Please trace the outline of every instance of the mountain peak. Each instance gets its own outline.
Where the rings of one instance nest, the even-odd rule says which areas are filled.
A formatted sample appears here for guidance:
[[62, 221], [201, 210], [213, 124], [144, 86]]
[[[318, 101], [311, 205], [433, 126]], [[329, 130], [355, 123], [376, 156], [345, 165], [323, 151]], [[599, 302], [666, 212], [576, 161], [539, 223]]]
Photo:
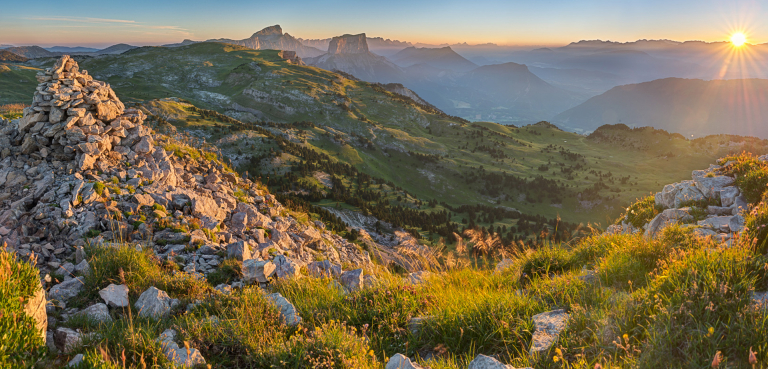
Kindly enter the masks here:
[[284, 34], [280, 25], [275, 25], [273, 26], [267, 27], [255, 33], [251, 36], [251, 38], [255, 38], [261, 36], [265, 36], [276, 35], [281, 36]]
[[340, 36], [334, 37], [329, 44], [328, 54], [352, 54], [369, 53], [365, 32], [360, 34], [354, 35], [347, 34]]

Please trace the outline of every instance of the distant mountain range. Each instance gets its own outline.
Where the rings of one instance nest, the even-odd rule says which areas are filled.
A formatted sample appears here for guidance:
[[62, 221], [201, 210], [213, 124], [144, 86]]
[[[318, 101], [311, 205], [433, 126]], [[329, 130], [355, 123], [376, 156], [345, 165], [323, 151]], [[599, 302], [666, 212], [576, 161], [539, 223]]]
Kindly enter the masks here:
[[392, 59], [395, 63], [403, 67], [406, 67], [418, 64], [425, 64], [437, 68], [450, 70], [458, 72], [467, 72], [478, 67], [478, 65], [470, 61], [453, 51], [450, 46], [439, 48], [423, 48], [409, 47], [402, 50], [393, 56]]
[[632, 127], [649, 126], [686, 135], [702, 136], [712, 134], [734, 134], [768, 138], [768, 79], [713, 80], [709, 81], [696, 79], [668, 78], [654, 81], [616, 87], [554, 117], [552, 122], [570, 130], [591, 131], [604, 124], [622, 123]]
[[[56, 57], [67, 54], [68, 55], [96, 55], [119, 54], [137, 47], [126, 44], [117, 44], [101, 50], [81, 47], [73, 47], [71, 48], [58, 46], [48, 49], [37, 46], [31, 46], [9, 47], [4, 49], [4, 50], [29, 59], [49, 57]], [[84, 50], [96, 50], [94, 51], [82, 51]]]

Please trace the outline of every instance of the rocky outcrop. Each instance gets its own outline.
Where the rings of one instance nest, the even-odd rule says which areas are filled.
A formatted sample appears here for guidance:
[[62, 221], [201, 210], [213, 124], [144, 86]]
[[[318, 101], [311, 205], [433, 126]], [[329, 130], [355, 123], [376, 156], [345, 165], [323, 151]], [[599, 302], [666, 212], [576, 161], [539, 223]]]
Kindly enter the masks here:
[[274, 25], [263, 29], [255, 33], [249, 38], [240, 40], [224, 39], [211, 39], [207, 42], [220, 42], [238, 45], [257, 50], [282, 50], [295, 52], [297, 56], [302, 58], [311, 57], [315, 57], [323, 54], [322, 50], [302, 44], [299, 40], [288, 34], [283, 32], [282, 28], [278, 25]]
[[328, 54], [365, 54], [369, 52], [365, 32], [357, 35], [345, 35], [334, 37], [331, 41], [328, 48]]
[[[630, 234], [642, 232], [647, 237], [652, 238], [658, 236], [664, 228], [674, 225], [680, 225], [687, 228], [693, 228], [693, 235], [700, 237], [711, 237], [722, 242], [729, 242], [735, 235], [743, 230], [744, 224], [743, 212], [748, 209], [748, 203], [735, 183], [735, 178], [728, 175], [723, 175], [725, 166], [711, 165], [709, 169], [692, 171], [692, 179], [667, 185], [654, 196], [655, 205], [663, 210], [640, 229], [636, 229], [633, 225], [624, 220], [620, 223], [609, 226], [606, 233]], [[693, 217], [693, 207], [699, 207], [696, 210], [698, 218]], [[702, 212], [707, 214], [702, 217]]]

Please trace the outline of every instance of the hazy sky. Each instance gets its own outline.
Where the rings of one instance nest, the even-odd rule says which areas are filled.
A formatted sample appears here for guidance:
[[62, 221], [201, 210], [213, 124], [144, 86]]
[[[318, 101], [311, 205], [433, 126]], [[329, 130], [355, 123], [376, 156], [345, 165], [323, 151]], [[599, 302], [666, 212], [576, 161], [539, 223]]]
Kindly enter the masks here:
[[216, 38], [242, 39], [267, 26], [280, 24], [285, 32], [301, 38], [326, 38], [346, 33], [366, 33], [371, 36], [434, 44], [464, 42], [472, 44], [489, 42], [508, 45], [560, 45], [583, 39], [597, 39], [617, 41], [633, 41], [639, 39], [655, 39], [725, 41], [735, 29], [746, 29], [750, 43], [768, 43], [768, 22], [760, 21], [768, 18], [768, 1], [754, 1], [670, 0], [581, 0], [577, 1], [549, 0], [503, 1], [499, 0], [431, 1], [407, 0], [372, 1], [366, 0], [301, 1], [280, 0], [260, 1], [160, 0], [100, 1], [84, 0], [76, 2], [3, 0], [0, 16], [0, 44], [55, 46], [60, 45], [106, 46], [118, 43], [149, 45], [178, 42], [186, 38], [197, 40]]

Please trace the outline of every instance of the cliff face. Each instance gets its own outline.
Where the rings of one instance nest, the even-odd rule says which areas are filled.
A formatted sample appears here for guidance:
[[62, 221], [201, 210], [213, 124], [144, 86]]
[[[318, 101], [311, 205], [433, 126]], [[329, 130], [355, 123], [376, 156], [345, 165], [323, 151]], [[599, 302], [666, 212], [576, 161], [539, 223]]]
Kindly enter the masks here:
[[335, 37], [331, 40], [328, 50], [328, 54], [364, 54], [369, 52], [365, 33], [355, 35], [346, 35]]
[[267, 27], [253, 34], [251, 38], [255, 38], [261, 36], [268, 36], [272, 35], [281, 36], [284, 34], [280, 25], [275, 25], [273, 26]]

